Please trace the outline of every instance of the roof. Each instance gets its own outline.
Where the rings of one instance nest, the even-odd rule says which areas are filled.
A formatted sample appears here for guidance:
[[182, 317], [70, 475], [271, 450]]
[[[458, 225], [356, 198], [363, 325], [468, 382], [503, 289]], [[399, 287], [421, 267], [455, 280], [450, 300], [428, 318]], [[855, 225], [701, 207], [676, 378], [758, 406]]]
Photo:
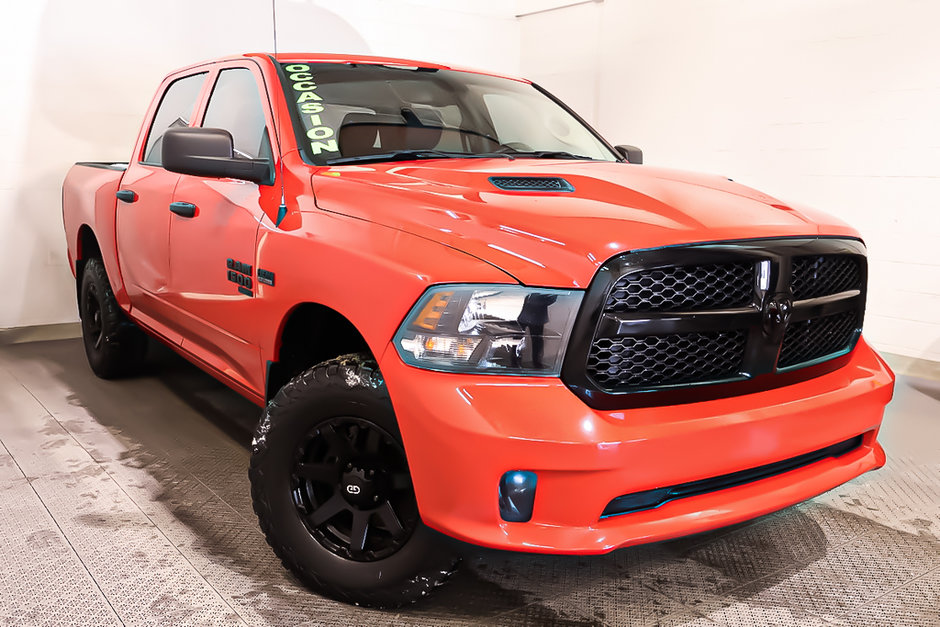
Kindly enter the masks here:
[[299, 61], [313, 63], [348, 63], [394, 65], [410, 67], [420, 67], [467, 72], [503, 78], [529, 83], [528, 79], [482, 70], [448, 65], [413, 59], [352, 54], [317, 53], [301, 52], [280, 52], [276, 55], [264, 52], [253, 52], [238, 56], [273, 58], [280, 62]]

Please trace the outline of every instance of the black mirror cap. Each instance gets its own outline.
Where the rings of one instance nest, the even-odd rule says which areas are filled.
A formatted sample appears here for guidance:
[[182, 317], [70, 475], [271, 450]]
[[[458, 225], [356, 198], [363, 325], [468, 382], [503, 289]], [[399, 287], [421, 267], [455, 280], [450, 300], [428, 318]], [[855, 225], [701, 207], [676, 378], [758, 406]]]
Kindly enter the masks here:
[[181, 127], [168, 129], [163, 136], [163, 164], [172, 171], [177, 171], [171, 166], [185, 165], [187, 157], [197, 156], [230, 158], [234, 158], [233, 138], [227, 130], [216, 128], [204, 128]]
[[617, 145], [615, 147], [618, 152], [628, 163], [635, 164], [643, 164], [643, 157], [642, 150], [637, 147], [630, 145]]
[[234, 157], [233, 138], [227, 130], [214, 128], [194, 128], [186, 127], [167, 130], [163, 137], [162, 160], [164, 168], [170, 171], [189, 175], [239, 179], [267, 185], [273, 184], [274, 169], [271, 161], [264, 159], [242, 159]]

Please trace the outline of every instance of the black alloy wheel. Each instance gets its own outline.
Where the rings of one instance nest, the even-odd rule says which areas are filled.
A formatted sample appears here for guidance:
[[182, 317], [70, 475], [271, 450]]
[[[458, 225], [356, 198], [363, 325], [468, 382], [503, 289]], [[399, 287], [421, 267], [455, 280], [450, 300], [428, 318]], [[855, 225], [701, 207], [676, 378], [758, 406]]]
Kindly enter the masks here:
[[374, 360], [369, 355], [351, 354], [322, 362], [293, 378], [269, 402], [254, 435], [249, 473], [254, 508], [266, 539], [283, 564], [308, 586], [345, 602], [372, 607], [393, 608], [417, 601], [445, 582], [456, 569], [460, 557], [454, 544], [422, 523], [398, 423], [383, 378]]
[[392, 436], [370, 421], [354, 417], [339, 417], [322, 423], [312, 431], [298, 449], [291, 477], [291, 490], [294, 503], [310, 533], [327, 550], [346, 559], [368, 562], [386, 558], [400, 549], [412, 535], [419, 521], [417, 509], [403, 448]]

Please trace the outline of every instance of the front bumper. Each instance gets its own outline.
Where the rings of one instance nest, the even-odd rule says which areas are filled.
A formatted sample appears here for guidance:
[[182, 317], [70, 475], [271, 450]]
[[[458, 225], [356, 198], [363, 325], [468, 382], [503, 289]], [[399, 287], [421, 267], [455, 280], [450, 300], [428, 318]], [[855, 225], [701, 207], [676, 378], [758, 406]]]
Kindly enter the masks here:
[[[432, 528], [463, 541], [495, 548], [548, 553], [602, 553], [626, 546], [692, 534], [750, 519], [810, 498], [884, 464], [886, 455], [876, 439], [885, 406], [892, 397], [894, 376], [884, 363], [862, 339], [844, 367], [811, 380], [763, 392], [688, 404], [603, 412], [589, 408], [558, 379], [438, 373], [405, 366], [394, 349], [386, 350], [381, 366], [399, 422], [423, 521]], [[657, 508], [603, 518], [601, 514], [611, 500], [622, 495], [724, 475], [794, 457], [837, 443], [862, 434], [862, 445], [850, 452], [747, 484], [668, 502]], [[503, 522], [498, 512], [497, 487], [502, 474], [511, 470], [529, 470], [539, 475], [532, 520], [522, 523]]]

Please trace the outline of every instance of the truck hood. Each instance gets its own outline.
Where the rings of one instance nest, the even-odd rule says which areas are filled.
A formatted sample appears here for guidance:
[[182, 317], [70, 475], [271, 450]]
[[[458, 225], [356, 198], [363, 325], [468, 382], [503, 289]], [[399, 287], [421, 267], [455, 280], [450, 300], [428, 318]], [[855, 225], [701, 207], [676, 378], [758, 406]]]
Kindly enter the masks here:
[[[612, 162], [521, 159], [442, 159], [424, 161], [337, 166], [318, 169], [312, 177], [316, 202], [319, 209], [345, 214], [437, 241], [491, 263], [526, 285], [585, 288], [602, 262], [622, 252], [687, 243], [772, 237], [834, 235], [858, 237], [852, 228], [820, 212], [792, 206], [723, 177]], [[568, 192], [536, 192], [502, 191], [489, 181], [492, 176], [564, 178], [574, 189]]]

